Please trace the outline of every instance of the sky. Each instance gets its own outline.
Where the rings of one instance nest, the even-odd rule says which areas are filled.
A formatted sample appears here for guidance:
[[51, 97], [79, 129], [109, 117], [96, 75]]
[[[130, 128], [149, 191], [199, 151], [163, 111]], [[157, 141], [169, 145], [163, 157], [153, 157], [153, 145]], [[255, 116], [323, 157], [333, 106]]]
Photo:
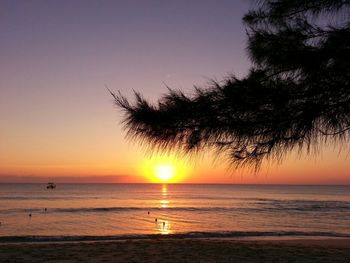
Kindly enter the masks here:
[[251, 6], [251, 1], [211, 0], [173, 1], [149, 0], [101, 1], [77, 0], [34, 0], [28, 1], [0, 0], [0, 182], [39, 182], [51, 179], [60, 182], [156, 182], [151, 174], [154, 167], [172, 162], [178, 171], [176, 182], [193, 183], [350, 184], [350, 161], [348, 157], [348, 145], [339, 146], [329, 143], [320, 147], [312, 157], [295, 152], [290, 154], [281, 164], [265, 164], [258, 174], [245, 170], [231, 168], [226, 160], [207, 152], [188, 158], [183, 156], [170, 157], [151, 153], [136, 141], [125, 140], [125, 132], [121, 124], [122, 114], [114, 105], [112, 99], [105, 86], [114, 91], [121, 91], [127, 98], [132, 98], [133, 90], [140, 91], [145, 97], [154, 102], [167, 91], [167, 86], [190, 93], [194, 85], [205, 87], [210, 79], [220, 80], [229, 75], [244, 76], [250, 65], [246, 50], [247, 35], [241, 18]]

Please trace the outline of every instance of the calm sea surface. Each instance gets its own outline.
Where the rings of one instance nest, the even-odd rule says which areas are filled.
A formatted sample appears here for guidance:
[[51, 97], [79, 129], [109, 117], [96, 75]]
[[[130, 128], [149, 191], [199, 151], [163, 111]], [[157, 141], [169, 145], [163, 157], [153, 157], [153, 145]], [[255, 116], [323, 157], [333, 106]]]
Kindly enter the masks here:
[[76, 236], [97, 236], [102, 238], [108, 236], [144, 236], [156, 234], [186, 236], [282, 236], [288, 237], [299, 236], [315, 236], [350, 237], [350, 186], [270, 186], [238, 185], [205, 185], [115, 184], [58, 184], [55, 190], [47, 190], [45, 184], [0, 184], [0, 238], [19, 236], [42, 236], [68, 238]]

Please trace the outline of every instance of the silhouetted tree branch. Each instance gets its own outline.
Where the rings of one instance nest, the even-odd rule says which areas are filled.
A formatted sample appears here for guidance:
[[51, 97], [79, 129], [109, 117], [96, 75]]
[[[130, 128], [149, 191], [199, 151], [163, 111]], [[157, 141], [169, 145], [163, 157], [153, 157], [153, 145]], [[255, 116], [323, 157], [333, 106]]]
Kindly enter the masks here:
[[152, 145], [161, 149], [175, 149], [186, 152], [207, 148], [215, 148], [218, 152], [228, 154], [234, 165], [254, 165], [258, 168], [262, 161], [269, 158], [279, 159], [295, 147], [308, 149], [326, 138], [345, 140], [349, 139], [350, 121], [350, 0], [314, 0], [310, 1], [296, 0], [263, 0], [258, 3], [256, 9], [248, 12], [243, 19], [248, 29], [248, 41], [247, 50], [254, 65], [246, 77], [240, 79], [231, 76], [221, 82], [214, 81], [205, 88], [195, 88], [194, 95], [187, 95], [180, 91], [171, 90], [154, 105], [145, 100], [139, 93], [135, 93], [136, 102], [132, 104], [121, 94], [112, 94], [117, 105], [123, 109], [125, 114], [124, 123], [130, 137], [148, 141]]

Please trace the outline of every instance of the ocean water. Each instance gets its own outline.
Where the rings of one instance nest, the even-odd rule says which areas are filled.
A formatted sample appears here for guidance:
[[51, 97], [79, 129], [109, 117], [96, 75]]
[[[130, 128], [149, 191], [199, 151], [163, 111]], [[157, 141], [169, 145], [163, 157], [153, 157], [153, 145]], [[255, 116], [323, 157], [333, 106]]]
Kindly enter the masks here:
[[225, 236], [240, 237], [268, 236], [298, 237], [302, 236], [325, 237], [350, 237], [350, 186], [303, 186], [259, 185], [201, 185], [171, 184], [167, 185], [155, 184], [58, 184], [55, 190], [47, 190], [45, 184], [0, 184], [0, 240], [27, 239], [39, 240], [54, 239], [60, 240], [101, 239], [112, 239], [132, 237], [147, 237], [160, 235], [202, 237], [210, 236], [215, 237]]

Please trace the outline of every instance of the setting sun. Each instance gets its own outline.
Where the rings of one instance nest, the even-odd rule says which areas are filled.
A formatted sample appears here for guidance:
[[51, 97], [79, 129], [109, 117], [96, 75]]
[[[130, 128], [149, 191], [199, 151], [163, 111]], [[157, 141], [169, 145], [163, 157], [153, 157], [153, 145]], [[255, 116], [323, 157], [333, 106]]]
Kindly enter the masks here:
[[168, 182], [170, 180], [175, 176], [176, 172], [176, 170], [174, 166], [172, 165], [158, 165], [156, 166], [155, 167], [155, 172], [154, 170], [156, 177], [157, 177], [162, 181], [164, 182]]
[[173, 155], [158, 155], [153, 157], [149, 159], [145, 159], [143, 165], [140, 166], [140, 174], [146, 177], [149, 182], [156, 183], [177, 183], [183, 181], [184, 177], [188, 175], [189, 171], [189, 167], [185, 163], [184, 161], [177, 158]]

